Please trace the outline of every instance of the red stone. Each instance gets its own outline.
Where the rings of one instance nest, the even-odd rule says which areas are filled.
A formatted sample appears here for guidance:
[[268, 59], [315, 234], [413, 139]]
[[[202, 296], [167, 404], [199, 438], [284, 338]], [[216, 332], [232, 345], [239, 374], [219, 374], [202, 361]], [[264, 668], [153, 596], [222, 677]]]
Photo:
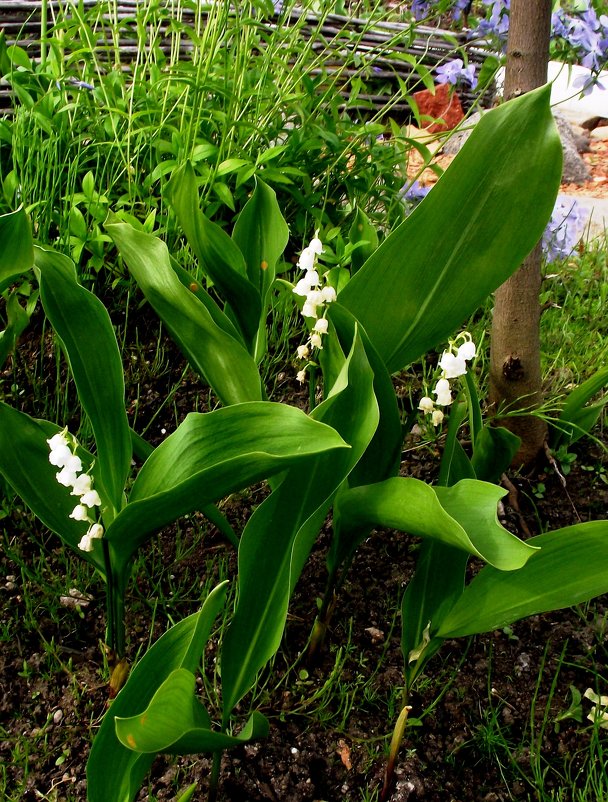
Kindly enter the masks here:
[[[435, 95], [428, 90], [418, 91], [412, 95], [418, 107], [421, 119], [420, 126], [430, 133], [442, 132], [452, 130], [465, 116], [458, 95], [449, 84], [440, 84], [435, 87]], [[432, 120], [441, 120], [437, 123], [424, 118], [432, 118]]]

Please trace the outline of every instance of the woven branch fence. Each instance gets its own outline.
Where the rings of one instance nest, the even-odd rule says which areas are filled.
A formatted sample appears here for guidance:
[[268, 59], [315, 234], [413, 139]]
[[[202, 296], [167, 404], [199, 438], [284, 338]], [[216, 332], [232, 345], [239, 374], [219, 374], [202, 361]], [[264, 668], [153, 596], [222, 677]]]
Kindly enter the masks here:
[[[280, 26], [299, 24], [302, 36], [312, 39], [315, 55], [320, 56], [323, 67], [311, 70], [312, 74], [324, 73], [329, 76], [340, 69], [343, 81], [361, 74], [361, 68], [344, 68], [344, 61], [365, 65], [363, 85], [355, 99], [350, 98], [347, 108], [371, 112], [388, 108], [395, 118], [410, 121], [413, 110], [405, 97], [424, 87], [415, 66], [418, 61], [430, 71], [456, 54], [457, 49], [466, 50], [468, 63], [481, 65], [490, 52], [481, 45], [467, 40], [466, 34], [397, 22], [371, 22], [367, 19], [334, 14], [314, 15], [293, 8], [289, 15], [273, 15], [259, 23], [259, 30], [268, 36]], [[136, 57], [140, 43], [137, 32], [137, 15], [141, 8], [151, 5], [143, 0], [106, 1], [86, 0], [70, 3], [60, 0], [47, 0], [47, 37], [54, 36], [53, 24], [60, 13], [69, 18], [73, 12], [85, 17], [94, 11], [98, 17], [96, 49], [100, 61], [113, 61], [118, 51], [122, 68], [127, 70]], [[18, 44], [32, 59], [39, 59], [41, 51], [41, 3], [24, 0], [0, 0], [0, 35], [4, 36], [7, 45]], [[168, 56], [172, 54], [171, 29], [176, 25], [194, 27], [204, 23], [208, 11], [194, 3], [159, 0], [155, 5], [161, 20], [154, 45]], [[476, 100], [483, 107], [490, 107], [494, 97], [494, 87], [490, 86], [480, 97], [469, 90], [459, 88], [459, 96], [466, 111]], [[2, 77], [0, 81], [0, 112], [10, 113], [14, 101], [9, 82]], [[189, 59], [194, 47], [189, 37], [181, 36], [179, 43], [179, 59]], [[344, 90], [343, 97], [349, 97], [351, 92]]]

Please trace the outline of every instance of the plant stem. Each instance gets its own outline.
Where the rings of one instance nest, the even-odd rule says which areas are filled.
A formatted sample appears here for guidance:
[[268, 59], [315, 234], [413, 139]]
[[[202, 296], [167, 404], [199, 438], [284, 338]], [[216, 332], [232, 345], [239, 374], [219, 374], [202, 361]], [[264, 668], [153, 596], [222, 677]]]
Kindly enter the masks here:
[[47, 59], [47, 44], [48, 20], [48, 0], [42, 0], [41, 4], [40, 39], [40, 63], [41, 67], [44, 67]]
[[213, 759], [211, 772], [209, 782], [208, 802], [216, 802], [217, 798], [222, 755], [222, 751], [217, 751], [213, 753]]
[[385, 772], [384, 784], [380, 796], [380, 802], [385, 802], [389, 795], [393, 782], [395, 765], [398, 752], [402, 742], [407, 722], [408, 716], [411, 706], [404, 704], [396, 723], [391, 740], [390, 749]]

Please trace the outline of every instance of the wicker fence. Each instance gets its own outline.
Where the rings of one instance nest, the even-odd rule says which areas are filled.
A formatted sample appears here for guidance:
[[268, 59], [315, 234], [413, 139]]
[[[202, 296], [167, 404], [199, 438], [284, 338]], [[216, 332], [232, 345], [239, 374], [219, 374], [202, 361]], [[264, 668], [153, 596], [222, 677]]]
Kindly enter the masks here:
[[[355, 74], [354, 70], [344, 70], [343, 65], [347, 52], [351, 62], [353, 53], [366, 66], [364, 91], [358, 95], [354, 106], [372, 111], [385, 108], [390, 100], [392, 116], [404, 119], [411, 118], [411, 109], [404, 96], [422, 87], [419, 76], [412, 64], [412, 57], [430, 70], [454, 55], [455, 46], [466, 50], [469, 63], [481, 64], [488, 55], [487, 50], [467, 40], [464, 34], [421, 26], [416, 27], [414, 37], [408, 24], [396, 22], [380, 22], [370, 25], [369, 20], [332, 14], [324, 15], [321, 21], [316, 15], [306, 14], [302, 21], [303, 12], [293, 9], [289, 19], [270, 17], [261, 24], [268, 34], [278, 25], [300, 24], [302, 35], [312, 38], [314, 51], [321, 59], [325, 73], [342, 70], [345, 79]], [[119, 47], [121, 64], [126, 68], [134, 59], [139, 46], [135, 29], [135, 18], [143, 0], [125, 0], [119, 3], [94, 0], [81, 0], [72, 4], [59, 0], [48, 0], [48, 35], [53, 36], [53, 22], [59, 9], [77, 8], [83, 15], [96, 10], [109, 24], [102, 27], [97, 45], [101, 61], [111, 45]], [[24, 0], [0, 0], [0, 28], [8, 45], [17, 44], [25, 50], [31, 58], [39, 58], [41, 33], [41, 3]], [[171, 0], [164, 0], [160, 6], [164, 21], [159, 30], [160, 39], [155, 45], [168, 54], [172, 45], [168, 31], [171, 21]], [[192, 26], [206, 15], [200, 8], [184, 3], [180, 5], [180, 23]], [[13, 99], [7, 80], [0, 82], [0, 111], [10, 113]], [[180, 39], [179, 58], [187, 59], [193, 47], [187, 36]], [[466, 110], [478, 97], [468, 90], [458, 91], [463, 105]], [[482, 106], [490, 106], [493, 99], [493, 89], [489, 87], [480, 100]], [[110, 25], [118, 22], [119, 40], [108, 42]], [[351, 100], [348, 108], [354, 108]]]

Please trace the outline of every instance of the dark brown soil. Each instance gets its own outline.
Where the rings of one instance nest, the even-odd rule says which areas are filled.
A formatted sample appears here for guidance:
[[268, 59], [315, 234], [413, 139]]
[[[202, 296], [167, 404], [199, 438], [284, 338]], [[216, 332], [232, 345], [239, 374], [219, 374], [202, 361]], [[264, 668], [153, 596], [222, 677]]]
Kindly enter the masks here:
[[[377, 532], [361, 546], [339, 598], [327, 647], [317, 665], [308, 665], [303, 654], [325, 580], [324, 562], [330, 536], [328, 526], [319, 539], [294, 595], [282, 648], [271, 673], [262, 675], [253, 704], [271, 719], [269, 739], [234, 750], [223, 758], [220, 801], [356, 802], [371, 798], [381, 784], [388, 741], [398, 712], [403, 681], [399, 613], [400, 597], [415, 565], [417, 544], [401, 533]], [[584, 719], [590, 707], [583, 707], [582, 723], [567, 715], [573, 688], [581, 692], [597, 683], [596, 671], [606, 680], [608, 600], [604, 597], [591, 604], [530, 619], [475, 639], [448, 642], [432, 662], [412, 700], [412, 724], [401, 750], [393, 801], [457, 802], [539, 799], [536, 777], [544, 774], [547, 793], [566, 784], [559, 774], [577, 775], [592, 735]], [[1, 521], [4, 545], [0, 573], [1, 636], [0, 755], [10, 800], [85, 800], [85, 766], [89, 747], [106, 709], [107, 680], [98, 645], [104, 634], [102, 588], [77, 558], [67, 557], [58, 539], [46, 531], [16, 502]], [[151, 553], [139, 563], [128, 604], [131, 659], [173, 621], [196, 609], [203, 588], [223, 574], [234, 575], [235, 556], [213, 529], [204, 531], [203, 520], [196, 516], [158, 536]], [[579, 444], [565, 490], [548, 465], [534, 476], [514, 478], [521, 512], [505, 507], [506, 525], [523, 535], [605, 516], [608, 508], [607, 457], [602, 447], [588, 440]], [[157, 353], [156, 324], [144, 309], [146, 340], [125, 352], [132, 381], [128, 387], [129, 410], [140, 432], [158, 410], [160, 400], [177, 385], [175, 401], [154, 420], [147, 435], [155, 441], [190, 409], [206, 407], [210, 399], [167, 342], [161, 370], [152, 364]], [[40, 415], [40, 400], [55, 382], [55, 361], [49, 337], [41, 341], [35, 325], [20, 348], [21, 357], [1, 375], [5, 396], [18, 383], [19, 402], [26, 410]], [[209, 760], [197, 756], [173, 762], [159, 757], [138, 800], [173, 800], [191, 781], [200, 783], [194, 799], [205, 800]], [[438, 462], [433, 452], [415, 449], [405, 453], [404, 474], [432, 480]], [[73, 587], [93, 597], [81, 610], [56, 602]], [[232, 498], [226, 514], [239, 526], [253, 497]], [[302, 404], [302, 390], [285, 386], [280, 393]], [[174, 587], [187, 588], [174, 598]], [[77, 413], [67, 416], [75, 427]]]

